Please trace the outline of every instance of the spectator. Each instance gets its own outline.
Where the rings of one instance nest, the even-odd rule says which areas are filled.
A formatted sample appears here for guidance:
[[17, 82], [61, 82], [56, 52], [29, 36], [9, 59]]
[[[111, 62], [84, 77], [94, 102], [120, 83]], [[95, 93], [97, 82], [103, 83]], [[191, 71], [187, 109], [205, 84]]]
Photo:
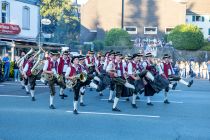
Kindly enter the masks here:
[[9, 80], [10, 66], [10, 62], [9, 55], [10, 54], [6, 53], [4, 59], [3, 57], [4, 67], [4, 80], [8, 80], [7, 81]]
[[2, 71], [3, 63], [1, 57], [0, 58], [0, 82], [4, 81], [3, 80], [3, 76]]
[[208, 72], [209, 78], [209, 82], [210, 80], [210, 59], [207, 64]]
[[16, 56], [15, 58], [14, 65], [14, 78], [15, 82], [19, 81], [19, 68], [17, 64], [17, 60], [20, 58]]

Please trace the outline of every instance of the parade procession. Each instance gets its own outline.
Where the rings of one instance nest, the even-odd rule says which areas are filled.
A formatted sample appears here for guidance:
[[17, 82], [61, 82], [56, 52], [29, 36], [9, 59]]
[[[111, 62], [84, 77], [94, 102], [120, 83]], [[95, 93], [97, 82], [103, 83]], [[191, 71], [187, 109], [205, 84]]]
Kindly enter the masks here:
[[[183, 84], [188, 87], [192, 86], [194, 80], [187, 81], [175, 74], [172, 65], [171, 55], [165, 54], [160, 58], [154, 58], [151, 53], [139, 53], [124, 55], [119, 52], [115, 52], [112, 50], [105, 53], [89, 51], [86, 55], [71, 56], [69, 51], [57, 52], [59, 51], [51, 51], [48, 53], [40, 47], [36, 51], [32, 49], [26, 53], [21, 51], [21, 57], [17, 62], [21, 75], [21, 87], [26, 93], [31, 95], [31, 101], [38, 103], [40, 102], [36, 98], [36, 81], [39, 77], [42, 83], [49, 86], [49, 109], [56, 109], [54, 102], [55, 94], [59, 94], [60, 98], [71, 101], [73, 102], [72, 106], [74, 114], [78, 114], [78, 105], [83, 107], [86, 106], [83, 99], [88, 100], [87, 94], [92, 94], [91, 92], [93, 89], [97, 91], [98, 96], [103, 96], [105, 90], [109, 90], [108, 104], [112, 104], [112, 111], [121, 112], [120, 104], [118, 102], [120, 98], [125, 98], [127, 102], [131, 102], [131, 107], [137, 110], [138, 106], [136, 102], [141, 96], [147, 97], [147, 106], [153, 106], [151, 97], [154, 96], [162, 91], [164, 92], [163, 99], [163, 104], [170, 104], [168, 97], [169, 90], [175, 90], [178, 83]], [[56, 93], [55, 85], [59, 85], [59, 93]], [[68, 94], [72, 94], [73, 91], [73, 99], [68, 99]], [[86, 94], [87, 88], [91, 90]]]

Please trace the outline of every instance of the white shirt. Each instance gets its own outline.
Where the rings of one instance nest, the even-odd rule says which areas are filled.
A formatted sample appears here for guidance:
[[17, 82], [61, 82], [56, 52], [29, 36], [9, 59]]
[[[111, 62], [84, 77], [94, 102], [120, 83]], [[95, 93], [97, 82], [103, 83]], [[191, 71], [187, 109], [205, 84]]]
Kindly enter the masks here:
[[133, 67], [131, 62], [129, 62], [128, 65], [128, 75], [132, 75], [133, 73]]
[[113, 62], [111, 61], [110, 61], [107, 66], [106, 68], [106, 72], [110, 72], [108, 71], [113, 70], [114, 66]]
[[28, 63], [26, 63], [25, 68], [24, 66], [23, 70], [25, 73], [27, 72], [29, 67]]
[[71, 66], [67, 67], [65, 75], [65, 77], [69, 77], [69, 75], [71, 71], [71, 67], [69, 67]]
[[[44, 64], [43, 71], [47, 71], [48, 65], [48, 60], [45, 60]], [[53, 73], [56, 74], [57, 74], [57, 72], [55, 68], [52, 68]], [[53, 63], [54, 66], [56, 61], [53, 61], [54, 65]], [[52, 62], [52, 59], [51, 60]]]

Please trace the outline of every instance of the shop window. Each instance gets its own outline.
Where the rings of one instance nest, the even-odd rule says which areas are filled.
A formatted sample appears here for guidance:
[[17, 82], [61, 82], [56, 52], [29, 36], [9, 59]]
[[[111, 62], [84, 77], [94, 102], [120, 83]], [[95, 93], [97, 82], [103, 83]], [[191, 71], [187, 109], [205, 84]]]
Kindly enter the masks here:
[[29, 31], [30, 27], [30, 8], [26, 6], [24, 6], [23, 9], [22, 22], [22, 28], [24, 29], [28, 29]]
[[9, 11], [10, 11], [9, 7], [10, 9], [9, 4], [8, 2], [2, 2], [2, 17], [1, 22], [4, 23], [9, 23], [10, 21], [9, 22], [10, 18], [10, 17], [9, 13], [10, 15]]

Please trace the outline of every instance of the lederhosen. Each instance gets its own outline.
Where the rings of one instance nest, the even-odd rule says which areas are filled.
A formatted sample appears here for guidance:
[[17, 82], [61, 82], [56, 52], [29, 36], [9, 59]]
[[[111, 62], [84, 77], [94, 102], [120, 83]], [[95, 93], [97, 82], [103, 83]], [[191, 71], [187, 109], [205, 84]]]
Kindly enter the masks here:
[[[163, 63], [163, 70], [166, 77], [169, 81], [179, 81], [181, 78], [178, 76], [176, 76], [172, 75], [172, 69], [171, 64], [169, 63]], [[168, 92], [169, 92], [169, 87], [165, 88], [165, 91]], [[169, 71], [170, 69], [171, 73], [169, 76], [168, 69]]]
[[[55, 83], [61, 87], [61, 88], [65, 89], [66, 87], [65, 83], [63, 82], [58, 82], [56, 77], [54, 76], [53, 75], [53, 79], [47, 82], [49, 82], [50, 93], [53, 97], [55, 94]], [[57, 73], [57, 60], [55, 63], [50, 60], [48, 60], [48, 66], [47, 71], [52, 71], [53, 67]]]
[[136, 92], [139, 93], [140, 91], [140, 94], [143, 93], [144, 89], [144, 84], [142, 79], [142, 75], [144, 75], [146, 71], [144, 71], [144, 68], [141, 62], [139, 62], [137, 63], [138, 67], [137, 65], [137, 71], [138, 71], [141, 73], [139, 74], [140, 80], [135, 81], [135, 84], [134, 84]]
[[[83, 85], [83, 83], [79, 80], [77, 80], [77, 84], [73, 87], [74, 95], [74, 101], [78, 101], [80, 94], [80, 89]], [[78, 67], [77, 71], [76, 68], [73, 66], [71, 66], [70, 65], [71, 69], [69, 76], [70, 77], [74, 76], [81, 73], [82, 71], [83, 70]]]
[[[110, 78], [110, 89], [111, 91], [114, 91], [115, 88], [115, 83], [114, 80], [113, 80], [114, 76], [112, 74], [109, 74], [109, 78]], [[107, 66], [108, 66], [111, 61], [108, 61], [108, 65]], [[114, 60], [112, 60], [112, 63], [114, 63]], [[113, 65], [113, 64], [112, 64]]]
[[115, 82], [116, 88], [116, 97], [119, 98], [120, 98], [122, 94], [125, 87], [124, 84], [125, 84], [125, 80], [123, 76], [123, 67], [122, 62], [120, 63], [115, 63], [115, 69], [117, 72], [118, 74], [118, 70], [121, 74], [120, 73], [121, 76], [118, 75], [118, 77], [113, 77], [113, 81]]
[[35, 89], [37, 75], [32, 75], [31, 70], [33, 67], [33, 62], [32, 61], [28, 61], [27, 63], [28, 65], [28, 69], [26, 73], [26, 75], [27, 75], [30, 86], [30, 89], [33, 90]]
[[[147, 83], [144, 87], [144, 95], [147, 96], [152, 96], [156, 93], [155, 88], [154, 90], [150, 83], [150, 82], [146, 77], [145, 79]], [[147, 64], [146, 69], [146, 70], [150, 71], [153, 75], [157, 74], [157, 73], [153, 66], [152, 66], [146, 61]]]
[[88, 74], [90, 79], [94, 78], [93, 77], [93, 75], [95, 71], [95, 59], [93, 56], [91, 61], [90, 58], [90, 57], [85, 58], [87, 59], [88, 63], [88, 65], [92, 63], [93, 65], [89, 67], [88, 68]]

